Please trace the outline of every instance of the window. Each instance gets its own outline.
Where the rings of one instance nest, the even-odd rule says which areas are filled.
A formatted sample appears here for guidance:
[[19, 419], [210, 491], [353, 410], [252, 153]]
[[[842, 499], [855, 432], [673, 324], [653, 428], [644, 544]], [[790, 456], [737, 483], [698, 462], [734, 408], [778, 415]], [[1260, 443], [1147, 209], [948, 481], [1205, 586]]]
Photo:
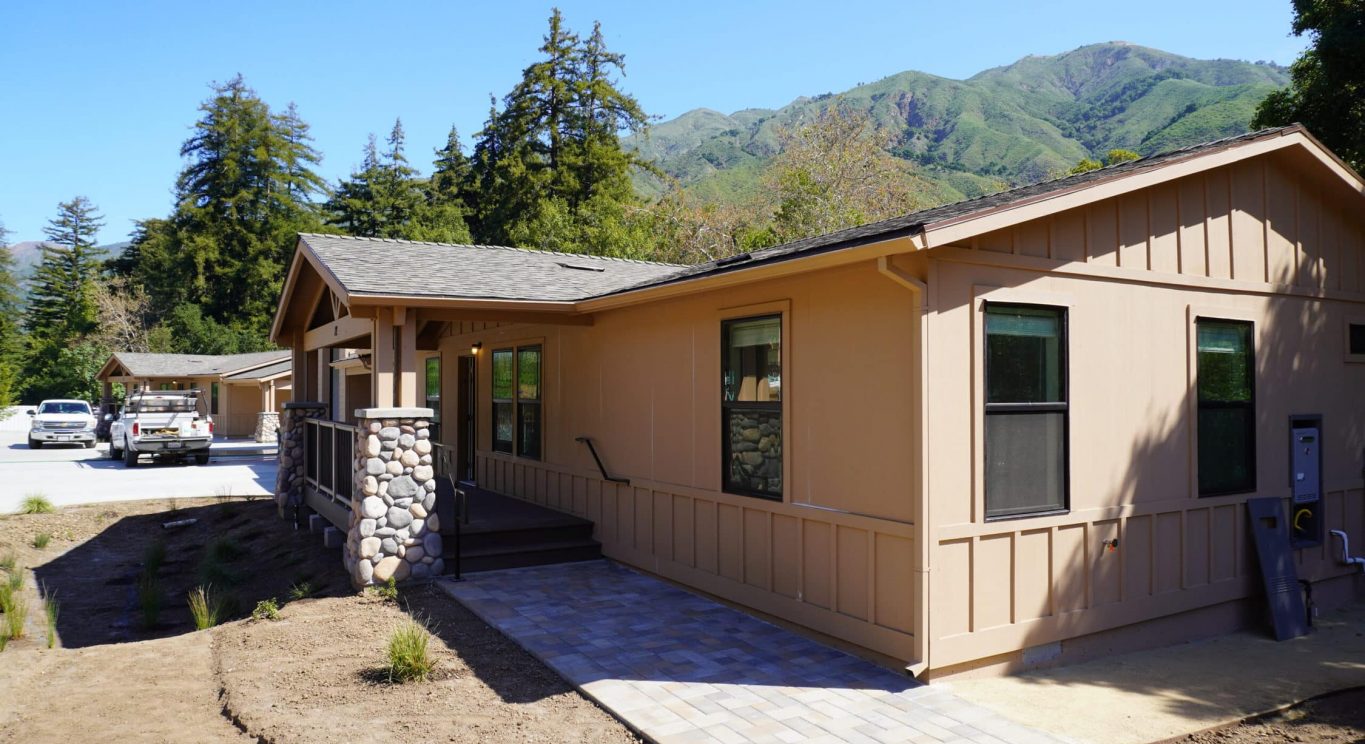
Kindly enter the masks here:
[[781, 340], [781, 316], [764, 317], [724, 321], [722, 325], [722, 411], [723, 477], [725, 491], [781, 500], [783, 474]]
[[1196, 372], [1198, 405], [1197, 422], [1197, 453], [1199, 495], [1211, 495], [1255, 491], [1254, 353], [1251, 322], [1199, 318], [1196, 322], [1197, 346]]
[[1068, 406], [1066, 310], [1052, 307], [988, 303], [985, 312], [985, 417], [984, 434], [985, 516], [989, 519], [1058, 512], [1068, 508]]
[[1346, 362], [1365, 362], [1365, 320], [1353, 320], [1346, 323]]
[[434, 422], [440, 422], [441, 361], [439, 355], [425, 359], [425, 370], [424, 389], [425, 407], [430, 408], [433, 412], [431, 419]]
[[541, 347], [537, 345], [512, 349], [501, 349], [492, 351], [493, 383], [493, 451], [540, 460], [542, 433], [541, 382]]
[[219, 415], [219, 385], [216, 381], [211, 384], [211, 414], [215, 415]]
[[513, 349], [501, 349], [492, 351], [493, 451], [513, 454], [513, 445], [515, 426], [513, 392], [513, 376], [514, 354]]

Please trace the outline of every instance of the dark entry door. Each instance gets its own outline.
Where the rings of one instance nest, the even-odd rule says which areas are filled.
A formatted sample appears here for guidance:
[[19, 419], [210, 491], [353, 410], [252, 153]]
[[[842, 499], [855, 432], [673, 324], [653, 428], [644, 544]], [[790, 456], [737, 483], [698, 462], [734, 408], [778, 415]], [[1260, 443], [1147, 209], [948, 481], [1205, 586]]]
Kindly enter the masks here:
[[460, 356], [458, 360], [458, 396], [457, 405], [459, 421], [458, 441], [456, 442], [457, 456], [456, 471], [460, 479], [472, 481], [475, 477], [476, 419], [476, 356]]

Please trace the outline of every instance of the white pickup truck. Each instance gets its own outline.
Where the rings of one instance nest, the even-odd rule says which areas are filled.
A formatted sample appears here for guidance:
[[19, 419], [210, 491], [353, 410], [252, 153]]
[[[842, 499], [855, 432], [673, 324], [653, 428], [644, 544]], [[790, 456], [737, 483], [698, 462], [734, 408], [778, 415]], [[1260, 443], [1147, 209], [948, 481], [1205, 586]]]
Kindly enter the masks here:
[[82, 400], [68, 399], [43, 400], [36, 410], [26, 411], [30, 417], [30, 430], [28, 436], [29, 449], [40, 449], [46, 444], [80, 444], [87, 448], [94, 448], [96, 440], [95, 431], [97, 425], [88, 402]]
[[185, 462], [192, 458], [198, 464], [207, 464], [213, 436], [213, 423], [197, 390], [184, 391], [148, 391], [136, 392], [129, 396], [122, 411], [111, 424], [109, 458], [123, 460], [125, 467], [137, 467], [140, 455]]

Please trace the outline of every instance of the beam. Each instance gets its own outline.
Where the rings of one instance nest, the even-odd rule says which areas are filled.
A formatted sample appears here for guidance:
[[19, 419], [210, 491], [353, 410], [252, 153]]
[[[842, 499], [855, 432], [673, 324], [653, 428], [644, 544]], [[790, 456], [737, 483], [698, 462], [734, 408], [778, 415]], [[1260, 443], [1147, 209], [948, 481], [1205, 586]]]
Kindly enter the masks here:
[[349, 316], [344, 317], [305, 332], [305, 349], [310, 351], [314, 349], [343, 346], [352, 341], [371, 333], [373, 322], [367, 318], [358, 318]]
[[300, 393], [300, 400], [308, 400], [308, 387], [307, 382], [309, 374], [307, 362], [307, 350], [305, 346], [303, 330], [294, 330], [290, 335], [289, 343], [291, 350], [291, 361], [292, 379], [298, 383], [297, 388]]
[[498, 322], [558, 325], [589, 326], [593, 325], [593, 316], [586, 314], [553, 313], [529, 311], [461, 309], [416, 308], [416, 314], [423, 322], [450, 322], [455, 321]]

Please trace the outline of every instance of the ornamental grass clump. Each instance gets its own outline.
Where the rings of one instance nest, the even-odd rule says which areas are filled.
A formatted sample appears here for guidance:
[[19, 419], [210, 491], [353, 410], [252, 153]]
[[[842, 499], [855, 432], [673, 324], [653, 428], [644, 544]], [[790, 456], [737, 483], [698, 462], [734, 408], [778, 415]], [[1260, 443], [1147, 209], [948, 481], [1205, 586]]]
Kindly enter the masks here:
[[137, 588], [139, 607], [143, 629], [149, 629], [154, 628], [158, 621], [163, 601], [163, 591], [155, 573], [144, 572], [139, 577]]
[[34, 536], [32, 544], [35, 549], [45, 549], [51, 541], [52, 535], [46, 532], [42, 532]]
[[24, 514], [46, 514], [53, 513], [55, 509], [50, 500], [42, 494], [35, 493], [27, 495], [21, 503], [19, 513]]
[[28, 607], [27, 601], [23, 595], [22, 576], [19, 585], [16, 589], [11, 581], [0, 596], [1, 609], [4, 614], [4, 621], [0, 628], [0, 632], [9, 640], [19, 639], [24, 636]]
[[46, 626], [46, 642], [49, 649], [55, 648], [58, 639], [57, 628], [60, 606], [55, 597], [55, 593], [49, 593], [44, 586], [43, 608]]
[[188, 598], [189, 607], [197, 630], [205, 630], [216, 626], [220, 621], [224, 612], [224, 607], [220, 598], [213, 594], [211, 586], [205, 586], [201, 585], [189, 593]]
[[434, 660], [430, 657], [428, 649], [430, 634], [423, 622], [413, 619], [408, 619], [396, 626], [390, 636], [387, 649], [388, 663], [388, 675], [391, 682], [403, 683], [427, 680], [431, 675], [435, 666]]

